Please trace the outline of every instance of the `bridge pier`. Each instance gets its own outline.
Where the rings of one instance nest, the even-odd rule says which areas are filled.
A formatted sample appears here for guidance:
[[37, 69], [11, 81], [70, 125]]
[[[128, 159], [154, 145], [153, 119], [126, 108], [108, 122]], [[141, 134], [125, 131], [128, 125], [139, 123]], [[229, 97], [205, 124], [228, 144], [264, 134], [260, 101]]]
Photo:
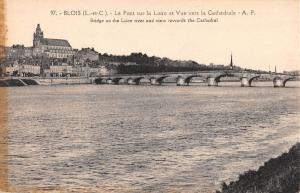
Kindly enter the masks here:
[[274, 87], [284, 87], [284, 84], [282, 79], [280, 78], [275, 78], [273, 81]]
[[132, 78], [128, 78], [127, 81], [128, 86], [129, 85], [133, 85], [134, 83], [133, 79]]
[[178, 77], [176, 82], [177, 86], [184, 86], [185, 79], [184, 81], [183, 77], [180, 76]]
[[106, 84], [112, 84], [112, 79], [107, 79], [106, 82]]
[[155, 78], [151, 78], [150, 80], [150, 84], [153, 85], [157, 85], [157, 80]]
[[210, 77], [206, 80], [208, 81], [208, 86], [218, 86], [218, 83], [214, 77]]
[[251, 86], [247, 77], [242, 77], [241, 80], [241, 87], [247, 87]]

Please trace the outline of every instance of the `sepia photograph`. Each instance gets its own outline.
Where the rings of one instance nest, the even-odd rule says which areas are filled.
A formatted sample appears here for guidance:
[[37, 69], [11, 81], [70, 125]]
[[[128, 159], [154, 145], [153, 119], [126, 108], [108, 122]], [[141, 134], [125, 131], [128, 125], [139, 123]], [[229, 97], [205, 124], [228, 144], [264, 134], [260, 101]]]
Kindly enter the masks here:
[[300, 0], [294, 0], [121, 0], [0, 0], [0, 193], [300, 193]]

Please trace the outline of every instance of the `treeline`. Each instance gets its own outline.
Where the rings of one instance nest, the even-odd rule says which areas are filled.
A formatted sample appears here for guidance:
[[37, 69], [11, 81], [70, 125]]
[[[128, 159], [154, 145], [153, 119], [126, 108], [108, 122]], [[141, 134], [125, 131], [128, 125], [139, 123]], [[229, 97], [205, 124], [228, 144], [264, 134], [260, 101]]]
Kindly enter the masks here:
[[132, 53], [127, 56], [124, 55], [120, 56], [104, 54], [99, 54], [99, 60], [107, 63], [111, 62], [118, 63], [118, 65], [116, 65], [116, 69], [119, 74], [127, 74], [146, 73], [169, 72], [197, 71], [220, 70], [226, 70], [230, 69], [229, 66], [217, 65], [212, 65], [208, 66], [203, 64], [199, 64], [194, 61], [187, 61], [173, 60], [166, 58], [161, 58], [154, 56], [149, 57], [147, 54], [139, 53]]
[[298, 143], [290, 149], [288, 153], [285, 153], [275, 159], [271, 159], [262, 166], [256, 171], [250, 170], [244, 174], [240, 175], [238, 180], [234, 182], [230, 182], [229, 184], [223, 183], [221, 192], [220, 190], [215, 193], [298, 193], [300, 190], [300, 143]]
[[168, 66], [163, 64], [163, 65], [154, 66], [152, 65], [129, 65], [119, 64], [121, 65], [117, 66], [117, 72], [120, 74], [130, 74], [145, 73], [149, 73], [168, 72], [177, 72], [196, 71], [204, 71], [213, 70], [213, 69], [207, 66], [186, 66], [188, 67], [180, 66]]
[[127, 63], [130, 62], [138, 64], [155, 64], [155, 61], [161, 59], [158, 57], [153, 56], [151, 57], [147, 56], [147, 54], [137, 53], [132, 53], [129, 55], [128, 56], [124, 55], [119, 56], [117, 55], [109, 55], [106, 53], [103, 54], [99, 53], [99, 59], [100, 61], [113, 62]]

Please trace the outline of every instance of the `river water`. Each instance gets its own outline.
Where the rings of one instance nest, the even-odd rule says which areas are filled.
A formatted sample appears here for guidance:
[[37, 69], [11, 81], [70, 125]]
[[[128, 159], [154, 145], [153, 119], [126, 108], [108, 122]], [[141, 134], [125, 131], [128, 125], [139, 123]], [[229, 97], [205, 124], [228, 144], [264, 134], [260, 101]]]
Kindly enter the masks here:
[[217, 87], [191, 86], [187, 87], [167, 86], [85, 85], [31, 86], [8, 89], [8, 154], [7, 158], [8, 170], [8, 180], [11, 187], [25, 189], [55, 190], [81, 192], [192, 192], [209, 193], [219, 189], [221, 183], [237, 179], [238, 175], [249, 169], [256, 169], [270, 158], [276, 157], [287, 150], [300, 139], [299, 134], [300, 124], [299, 83], [294, 82], [289, 88], [273, 88], [271, 83], [265, 87], [242, 88], [237, 85], [225, 85]]

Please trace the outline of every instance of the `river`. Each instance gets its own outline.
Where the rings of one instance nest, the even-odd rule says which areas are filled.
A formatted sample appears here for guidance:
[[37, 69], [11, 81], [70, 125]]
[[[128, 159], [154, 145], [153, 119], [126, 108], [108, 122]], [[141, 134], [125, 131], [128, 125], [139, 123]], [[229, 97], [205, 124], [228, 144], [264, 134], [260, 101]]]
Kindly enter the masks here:
[[63, 191], [86, 192], [190, 192], [211, 193], [220, 188], [220, 183], [238, 179], [239, 174], [250, 169], [256, 169], [266, 161], [283, 153], [299, 140], [300, 119], [299, 82], [288, 83], [289, 88], [273, 88], [271, 83], [265, 87], [261, 86], [242, 88], [237, 85], [225, 85], [219, 87], [191, 86], [182, 87], [170, 86], [81, 85], [32, 86], [8, 88], [7, 123], [7, 143], [8, 153], [7, 158], [9, 186], [18, 189], [32, 189], [49, 190], [58, 189]]

